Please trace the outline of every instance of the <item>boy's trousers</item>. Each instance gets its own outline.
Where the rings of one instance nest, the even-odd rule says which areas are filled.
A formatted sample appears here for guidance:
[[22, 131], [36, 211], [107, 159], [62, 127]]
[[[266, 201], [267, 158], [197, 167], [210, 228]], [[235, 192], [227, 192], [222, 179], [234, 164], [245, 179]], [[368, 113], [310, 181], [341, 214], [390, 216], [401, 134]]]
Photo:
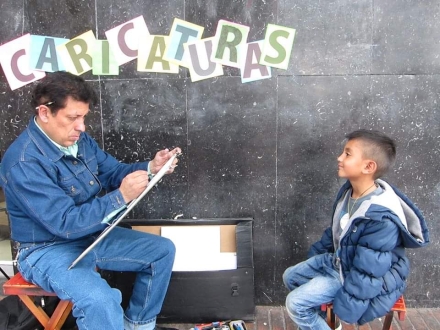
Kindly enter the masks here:
[[294, 266], [287, 268], [283, 275], [283, 281], [285, 285], [291, 292], [287, 295], [286, 302], [287, 311], [291, 319], [299, 326], [301, 330], [330, 330], [320, 310], [321, 305], [327, 303], [332, 302], [336, 294], [342, 285], [339, 273], [333, 264], [333, 254], [325, 253], [326, 254], [317, 255], [306, 260]]

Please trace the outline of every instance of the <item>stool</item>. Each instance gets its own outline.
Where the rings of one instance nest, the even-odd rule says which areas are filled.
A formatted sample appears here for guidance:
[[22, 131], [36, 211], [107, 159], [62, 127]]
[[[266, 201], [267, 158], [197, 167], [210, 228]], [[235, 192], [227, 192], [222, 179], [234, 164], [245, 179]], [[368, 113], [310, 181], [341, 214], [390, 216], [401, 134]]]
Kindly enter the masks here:
[[[404, 321], [406, 316], [406, 306], [403, 295], [396, 301], [396, 302], [392, 308], [391, 311], [386, 314], [382, 329], [383, 330], [390, 330], [392, 321], [394, 316], [394, 312], [398, 312], [398, 318], [400, 321]], [[321, 310], [327, 312], [327, 318], [326, 320], [328, 325], [331, 329], [335, 329], [335, 315], [333, 312], [333, 303], [327, 304], [321, 304]]]
[[5, 295], [17, 295], [21, 300], [44, 327], [45, 330], [60, 330], [72, 308], [72, 302], [65, 300], [60, 300], [51, 317], [49, 317], [42, 307], [36, 305], [30, 296], [56, 296], [56, 294], [44, 291], [43, 289], [35, 285], [24, 280], [19, 272], [3, 284], [3, 291]]

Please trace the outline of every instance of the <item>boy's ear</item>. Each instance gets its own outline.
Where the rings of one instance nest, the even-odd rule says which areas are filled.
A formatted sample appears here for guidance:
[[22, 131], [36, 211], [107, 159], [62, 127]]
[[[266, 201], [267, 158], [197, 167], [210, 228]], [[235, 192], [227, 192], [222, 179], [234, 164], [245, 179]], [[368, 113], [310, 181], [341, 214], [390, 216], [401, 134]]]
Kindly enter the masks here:
[[363, 169], [363, 173], [366, 174], [374, 174], [376, 172], [377, 168], [377, 163], [375, 161], [371, 160], [365, 160], [364, 168]]

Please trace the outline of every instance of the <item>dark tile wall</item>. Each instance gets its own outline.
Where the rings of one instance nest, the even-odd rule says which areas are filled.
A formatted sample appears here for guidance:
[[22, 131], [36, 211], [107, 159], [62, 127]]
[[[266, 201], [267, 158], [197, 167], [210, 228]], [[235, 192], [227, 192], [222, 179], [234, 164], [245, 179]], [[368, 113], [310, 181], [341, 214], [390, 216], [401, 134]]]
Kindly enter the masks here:
[[344, 0], [322, 1], [302, 1], [280, 0], [278, 7], [278, 24], [292, 27], [297, 30], [293, 51], [292, 62], [288, 69], [287, 74], [312, 75], [336, 75], [367, 74], [371, 72], [371, 54], [374, 49], [372, 43], [373, 19], [372, 8], [374, 1], [370, 0], [360, 0], [356, 1]]
[[436, 35], [440, 25], [438, 18], [440, 14], [440, 7], [439, 2], [435, 0], [419, 1], [408, 1], [391, 0], [387, 1], [374, 2], [374, 21], [373, 38], [372, 43], [375, 48], [372, 54], [372, 73], [377, 74], [439, 74], [440, 68], [438, 39]]
[[[254, 217], [255, 303], [273, 305], [283, 304], [286, 293], [280, 278], [285, 268], [304, 259], [309, 246], [318, 239], [329, 222], [333, 199], [342, 182], [336, 175], [336, 158], [342, 147], [344, 134], [361, 127], [383, 129], [398, 140], [398, 158], [394, 169], [387, 178], [415, 201], [427, 217], [433, 243], [424, 250], [409, 251], [412, 267], [406, 298], [409, 305], [416, 307], [440, 307], [440, 290], [436, 283], [440, 270], [437, 216], [439, 210], [440, 115], [438, 111], [440, 80], [438, 76], [440, 64], [438, 33], [439, 0], [411, 1], [335, 0], [331, 1], [263, 0], [221, 1], [181, 0], [159, 1], [111, 0], [82, 1], [2, 0], [0, 4], [0, 45], [26, 33], [72, 38], [91, 29], [100, 40], [105, 38], [105, 31], [142, 14], [151, 34], [168, 34], [175, 17], [205, 26], [204, 37], [214, 36], [218, 20], [224, 19], [250, 26], [249, 42], [262, 39], [268, 22], [298, 29], [288, 71], [274, 69], [272, 79], [242, 84], [236, 68], [225, 68], [225, 76], [194, 83], [189, 80], [187, 69], [181, 68], [178, 75], [137, 72], [135, 61], [122, 65], [119, 76], [95, 76], [90, 73], [83, 74], [100, 92], [101, 102], [91, 113], [87, 128], [104, 148], [122, 161], [133, 162], [153, 157], [157, 150], [167, 147], [181, 146], [183, 155], [175, 174], [165, 179], [129, 216], [135, 218], [170, 218], [182, 213], [185, 218], [220, 217]], [[0, 152], [4, 151], [27, 124], [33, 112], [29, 105], [32, 84], [11, 92], [3, 73], [0, 69]]]

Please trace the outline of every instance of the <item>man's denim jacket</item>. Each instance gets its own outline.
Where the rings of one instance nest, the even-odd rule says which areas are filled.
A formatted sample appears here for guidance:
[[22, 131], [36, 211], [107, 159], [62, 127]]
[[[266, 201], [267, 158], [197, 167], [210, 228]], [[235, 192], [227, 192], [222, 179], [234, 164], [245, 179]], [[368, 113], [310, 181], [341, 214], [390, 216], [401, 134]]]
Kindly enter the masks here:
[[[119, 162], [113, 157], [99, 148], [96, 142], [87, 133], [82, 133], [78, 142], [78, 157], [67, 156], [52, 143], [41, 131], [32, 118], [29, 125], [6, 151], [2, 160], [0, 172], [1, 183], [5, 193], [11, 228], [11, 238], [23, 246], [36, 245], [85, 237], [103, 230], [106, 225], [100, 222], [112, 212], [122, 207], [125, 203], [119, 189], [122, 179], [128, 174], [137, 170], [147, 170], [148, 162], [143, 162], [132, 164], [124, 164]], [[103, 195], [99, 193], [104, 189], [109, 193]]]

